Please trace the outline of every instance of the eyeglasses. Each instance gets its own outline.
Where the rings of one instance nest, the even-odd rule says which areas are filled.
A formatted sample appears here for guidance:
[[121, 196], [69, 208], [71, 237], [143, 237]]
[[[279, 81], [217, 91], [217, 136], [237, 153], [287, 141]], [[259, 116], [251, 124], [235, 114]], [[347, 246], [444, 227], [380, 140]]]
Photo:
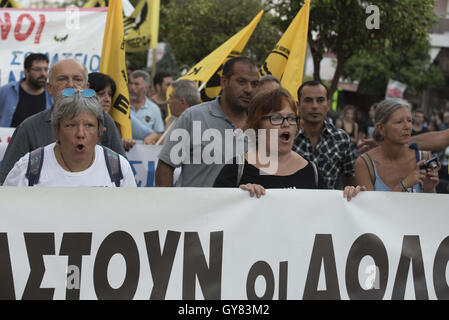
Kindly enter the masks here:
[[287, 120], [288, 123], [292, 125], [297, 125], [297, 120], [298, 122], [299, 117], [295, 115], [290, 115], [286, 117], [284, 117], [279, 114], [275, 114], [273, 115], [268, 116], [264, 116], [261, 118], [265, 120], [269, 119], [271, 124], [274, 125], [280, 125], [285, 121], [283, 120]]
[[73, 88], [67, 88], [63, 90], [62, 94], [67, 97], [70, 97], [75, 95], [76, 94], [80, 94], [84, 97], [89, 98], [95, 96], [96, 92], [94, 90], [90, 89], [80, 90]]

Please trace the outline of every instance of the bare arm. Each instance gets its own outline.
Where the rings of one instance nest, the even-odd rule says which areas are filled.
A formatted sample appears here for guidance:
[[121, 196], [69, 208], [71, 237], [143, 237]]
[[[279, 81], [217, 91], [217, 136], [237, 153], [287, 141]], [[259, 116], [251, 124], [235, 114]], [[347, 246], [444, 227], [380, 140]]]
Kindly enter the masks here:
[[[356, 181], [357, 185], [364, 186], [365, 186], [367, 191], [374, 191], [374, 187], [371, 178], [367, 165], [361, 157], [359, 157], [356, 161], [355, 165], [356, 175]], [[401, 192], [402, 188], [399, 183], [397, 185], [393, 186], [392, 191], [397, 191]]]
[[160, 160], [159, 159], [156, 171], [155, 181], [156, 187], [173, 187], [173, 175], [175, 168], [171, 166]]
[[374, 189], [369, 172], [369, 171], [364, 161], [360, 156], [356, 161], [355, 164], [355, 185], [365, 186], [367, 191], [373, 191]]
[[439, 151], [445, 149], [449, 144], [449, 129], [441, 131], [435, 131], [422, 134], [411, 137], [411, 142], [417, 142], [421, 150]]

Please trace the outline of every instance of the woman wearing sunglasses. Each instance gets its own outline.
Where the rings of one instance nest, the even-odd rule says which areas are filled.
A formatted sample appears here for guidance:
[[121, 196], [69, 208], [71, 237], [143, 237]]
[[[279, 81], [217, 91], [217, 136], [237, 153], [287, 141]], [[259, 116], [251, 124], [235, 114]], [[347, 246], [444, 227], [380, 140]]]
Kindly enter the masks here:
[[97, 144], [104, 125], [103, 110], [93, 90], [89, 89], [81, 91], [72, 88], [68, 88], [63, 91], [61, 96], [54, 105], [51, 116], [51, 122], [55, 134], [56, 142], [26, 154], [17, 162], [6, 178], [3, 186], [72, 186], [135, 187], [136, 183], [129, 162], [123, 157], [108, 149]]

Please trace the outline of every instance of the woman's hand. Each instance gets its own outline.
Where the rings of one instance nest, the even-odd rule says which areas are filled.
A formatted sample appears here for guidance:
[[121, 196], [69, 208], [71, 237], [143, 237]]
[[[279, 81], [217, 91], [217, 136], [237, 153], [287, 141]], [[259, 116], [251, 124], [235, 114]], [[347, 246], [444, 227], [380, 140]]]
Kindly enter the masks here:
[[441, 165], [438, 161], [438, 168], [433, 170], [431, 168], [427, 168], [426, 170], [426, 174], [423, 180], [423, 192], [427, 193], [431, 193], [436, 192], [436, 189], [435, 189], [439, 182], [438, 171], [441, 167]]
[[438, 169], [432, 170], [431, 168], [423, 169], [418, 168], [426, 161], [422, 160], [416, 163], [416, 167], [406, 178], [402, 180], [403, 185], [407, 188], [411, 187], [418, 183], [423, 183], [423, 192], [430, 193], [435, 191], [435, 187], [439, 184], [438, 171], [441, 167], [441, 165], [438, 161]]
[[361, 191], [365, 191], [367, 190], [365, 186], [359, 186], [359, 185], [355, 187], [353, 186], [346, 186], [344, 189], [344, 194], [343, 192], [344, 198], [346, 198], [348, 202], [353, 198]]
[[422, 160], [418, 162], [417, 161], [415, 169], [411, 172], [409, 174], [406, 178], [402, 180], [402, 183], [407, 189], [419, 183], [423, 183], [424, 179], [426, 176], [426, 169], [419, 169], [419, 168], [425, 161], [426, 160]]
[[240, 184], [240, 189], [249, 191], [250, 193], [250, 197], [254, 197], [254, 193], [258, 199], [259, 198], [263, 195], [265, 195], [265, 191], [264, 187], [258, 184], [254, 184], [248, 183], [249, 184], [241, 185]]

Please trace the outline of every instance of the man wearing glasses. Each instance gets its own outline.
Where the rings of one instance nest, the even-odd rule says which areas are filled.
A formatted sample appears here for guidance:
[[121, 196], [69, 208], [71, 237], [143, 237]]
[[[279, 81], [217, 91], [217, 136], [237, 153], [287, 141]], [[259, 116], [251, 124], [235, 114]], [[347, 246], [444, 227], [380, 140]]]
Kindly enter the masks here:
[[350, 141], [349, 135], [343, 129], [338, 129], [325, 119], [329, 110], [328, 91], [327, 87], [317, 81], [309, 81], [302, 84], [298, 90], [299, 110], [301, 118], [299, 133], [295, 139], [292, 149], [306, 159], [315, 163], [319, 171], [323, 177], [325, 183], [329, 189], [342, 189], [346, 186], [350, 185], [355, 186], [354, 176], [355, 174], [355, 166], [354, 168], [355, 156]]
[[48, 67], [49, 60], [46, 55], [39, 53], [32, 53], [25, 58], [24, 63], [24, 72], [25, 76], [23, 80], [15, 82], [11, 82], [0, 88], [0, 127], [16, 127], [24, 120], [28, 117], [39, 112], [50, 108], [52, 104], [52, 98], [45, 87], [47, 79]]
[[[17, 127], [9, 143], [0, 167], [0, 185], [3, 183], [7, 175], [17, 161], [24, 155], [40, 147], [45, 146], [55, 141], [54, 132], [51, 123], [51, 109], [47, 109], [28, 118]], [[65, 88], [84, 89], [88, 87], [88, 79], [87, 70], [77, 61], [73, 59], [65, 59], [57, 62], [52, 65], [49, 71], [48, 76], [47, 90], [53, 97], [56, 101]], [[118, 130], [114, 122], [109, 114], [103, 112], [105, 129], [101, 135], [99, 143], [104, 146], [126, 157]]]

